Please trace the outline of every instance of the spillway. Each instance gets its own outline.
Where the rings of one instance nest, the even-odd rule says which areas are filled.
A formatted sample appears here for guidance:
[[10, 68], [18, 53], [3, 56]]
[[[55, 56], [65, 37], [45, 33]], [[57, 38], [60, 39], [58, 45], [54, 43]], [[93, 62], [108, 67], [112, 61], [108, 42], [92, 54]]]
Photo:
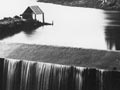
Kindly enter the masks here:
[[79, 67], [66, 65], [62, 65], [49, 63], [40, 62], [23, 60], [5, 59], [0, 59], [0, 90], [119, 90], [120, 88], [120, 72], [118, 71], [111, 71], [93, 68], [83, 67]]

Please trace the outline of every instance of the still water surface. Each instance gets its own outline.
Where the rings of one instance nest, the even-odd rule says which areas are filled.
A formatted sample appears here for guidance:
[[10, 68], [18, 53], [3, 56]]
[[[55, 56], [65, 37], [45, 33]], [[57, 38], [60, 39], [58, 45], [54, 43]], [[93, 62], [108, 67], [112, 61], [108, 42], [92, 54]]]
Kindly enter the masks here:
[[[63, 46], [76, 47], [83, 48], [102, 49], [106, 50], [109, 49], [113, 50], [120, 49], [115, 47], [119, 47], [119, 40], [118, 38], [120, 34], [119, 27], [120, 22], [119, 20], [120, 12], [116, 11], [105, 11], [97, 9], [84, 8], [76, 7], [63, 6], [59, 5], [44, 3], [37, 2], [33, 0], [15, 0], [7, 1], [9, 0], [5, 0], [0, 3], [0, 10], [2, 13], [1, 15], [0, 13], [0, 18], [17, 15], [19, 15], [24, 12], [24, 10], [28, 7], [26, 6], [37, 5], [44, 11], [45, 15], [45, 21], [49, 23], [54, 22], [54, 25], [41, 27], [33, 31], [27, 32], [20, 31], [22, 32], [18, 33], [17, 33], [9, 37], [5, 37], [4, 39], [1, 39], [1, 42], [7, 42], [24, 43], [33, 44], [52, 45]], [[40, 15], [36, 17], [40, 20], [42, 20], [41, 15]], [[117, 46], [114, 44], [118, 43]], [[113, 34], [114, 30], [116, 32]], [[117, 33], [117, 38], [116, 36]]]

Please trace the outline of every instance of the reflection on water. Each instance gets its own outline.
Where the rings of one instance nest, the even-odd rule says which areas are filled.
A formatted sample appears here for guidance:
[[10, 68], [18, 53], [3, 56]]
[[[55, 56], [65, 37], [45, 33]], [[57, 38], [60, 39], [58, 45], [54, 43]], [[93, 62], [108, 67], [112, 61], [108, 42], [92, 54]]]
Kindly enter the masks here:
[[26, 28], [22, 29], [21, 27], [15, 27], [13, 28], [8, 28], [0, 30], [0, 40], [2, 40], [6, 38], [8, 38], [17, 34], [23, 31], [25, 33], [29, 35], [33, 33], [38, 27], [34, 27]]
[[[114, 44], [119, 41], [113, 40], [113, 35], [115, 39], [119, 37], [118, 31], [119, 27], [115, 25], [119, 25], [119, 21], [118, 16], [119, 18], [119, 13], [117, 12], [111, 12], [95, 9], [85, 8], [75, 7], [71, 7], [58, 5], [43, 3], [39, 3], [32, 0], [24, 0], [26, 1], [20, 0], [16, 0], [21, 3], [19, 3], [18, 3], [14, 0], [12, 0], [11, 3], [15, 1], [16, 5], [10, 8], [12, 9], [16, 7], [17, 11], [16, 9], [14, 12], [14, 14], [19, 14], [23, 12], [26, 8], [28, 6], [33, 5], [37, 5], [44, 11], [45, 15], [45, 21], [48, 22], [54, 22], [54, 25], [52, 26], [47, 26], [41, 27], [32, 32], [21, 32], [3, 40], [0, 41], [5, 42], [15, 42], [22, 43], [50, 45], [65, 46], [74, 47], [85, 48], [102, 49], [106, 50], [108, 46], [108, 49], [112, 49]], [[6, 13], [2, 13], [2, 16], [7, 16]], [[117, 32], [117, 37], [113, 32], [115, 28], [115, 32], [116, 34]], [[7, 15], [11, 15], [12, 16], [13, 14], [9, 13]], [[37, 19], [38, 17], [41, 21], [41, 18], [38, 15]], [[18, 4], [19, 8], [15, 6]], [[116, 44], [117, 48], [118, 50], [118, 44]], [[107, 42], [107, 44], [109, 45], [106, 45], [106, 40]], [[106, 22], [108, 21], [109, 23]], [[112, 35], [112, 40], [111, 38]], [[0, 16], [1, 18], [1, 14]]]
[[105, 30], [106, 40], [108, 48], [108, 49], [113, 50], [120, 50], [120, 11], [118, 11], [114, 12], [116, 11], [111, 12], [113, 11], [109, 11], [104, 13], [107, 15], [107, 19], [110, 21], [108, 25], [106, 26]]

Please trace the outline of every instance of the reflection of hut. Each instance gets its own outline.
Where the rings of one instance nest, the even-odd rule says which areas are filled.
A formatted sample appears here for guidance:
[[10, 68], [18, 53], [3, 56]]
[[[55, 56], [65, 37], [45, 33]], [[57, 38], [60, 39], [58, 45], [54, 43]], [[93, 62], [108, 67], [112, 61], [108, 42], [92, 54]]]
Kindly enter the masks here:
[[37, 20], [36, 15], [42, 14], [43, 24], [44, 22], [44, 12], [38, 7], [40, 6], [29, 6], [23, 13], [22, 15], [21, 15], [23, 19], [32, 20]]

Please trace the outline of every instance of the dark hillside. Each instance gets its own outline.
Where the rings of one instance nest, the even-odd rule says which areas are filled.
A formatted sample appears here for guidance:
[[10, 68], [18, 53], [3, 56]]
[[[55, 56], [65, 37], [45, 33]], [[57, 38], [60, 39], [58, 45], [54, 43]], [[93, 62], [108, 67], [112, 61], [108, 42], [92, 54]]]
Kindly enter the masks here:
[[120, 10], [120, 0], [36, 0], [39, 2], [44, 2], [58, 4], [70, 6], [84, 7], [95, 8], [101, 9], [114, 10]]

